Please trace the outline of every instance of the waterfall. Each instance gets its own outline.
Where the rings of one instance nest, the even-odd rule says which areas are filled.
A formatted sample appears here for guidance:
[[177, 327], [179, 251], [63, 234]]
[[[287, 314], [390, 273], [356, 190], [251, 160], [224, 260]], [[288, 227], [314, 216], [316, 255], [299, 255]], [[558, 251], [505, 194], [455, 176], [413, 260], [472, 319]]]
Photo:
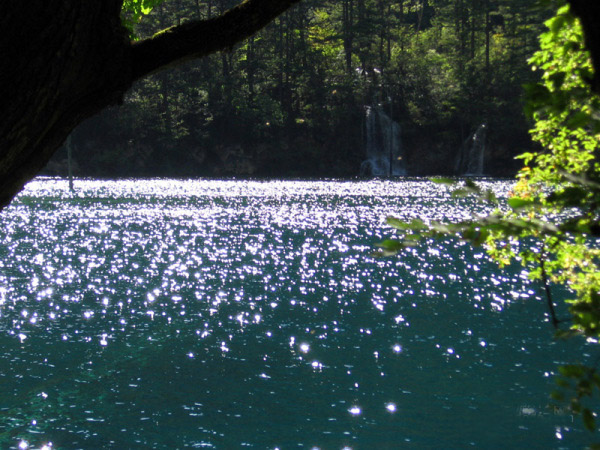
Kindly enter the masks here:
[[366, 159], [361, 165], [360, 176], [404, 176], [406, 173], [400, 136], [400, 126], [384, 113], [381, 107], [369, 107], [366, 107], [366, 124], [365, 128], [366, 138]]
[[455, 172], [458, 175], [469, 176], [482, 176], [484, 168], [485, 144], [487, 128], [486, 124], [481, 124], [465, 141], [459, 151], [458, 156], [456, 161]]

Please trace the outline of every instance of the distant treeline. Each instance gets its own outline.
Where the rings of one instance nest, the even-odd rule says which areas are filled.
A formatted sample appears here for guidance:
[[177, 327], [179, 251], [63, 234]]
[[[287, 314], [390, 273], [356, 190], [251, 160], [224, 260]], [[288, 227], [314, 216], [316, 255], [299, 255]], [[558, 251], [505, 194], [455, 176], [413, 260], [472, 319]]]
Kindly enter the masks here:
[[[136, 84], [121, 107], [110, 109], [80, 126], [72, 135], [76, 176], [262, 176], [289, 177], [358, 175], [364, 156], [364, 118], [366, 105], [379, 104], [401, 127], [409, 175], [451, 174], [460, 145], [482, 122], [487, 124], [486, 172], [492, 175], [512, 175], [518, 166], [513, 157], [532, 146], [528, 133], [529, 125], [522, 112], [522, 85], [536, 77], [526, 62], [536, 48], [543, 19], [533, 0], [305, 0], [241, 46], [170, 71], [159, 73]], [[147, 36], [163, 28], [192, 19], [213, 17], [235, 4], [235, 0], [170, 0], [155, 9], [138, 27], [139, 36]], [[47, 173], [65, 171], [66, 151], [61, 149], [46, 169]]]

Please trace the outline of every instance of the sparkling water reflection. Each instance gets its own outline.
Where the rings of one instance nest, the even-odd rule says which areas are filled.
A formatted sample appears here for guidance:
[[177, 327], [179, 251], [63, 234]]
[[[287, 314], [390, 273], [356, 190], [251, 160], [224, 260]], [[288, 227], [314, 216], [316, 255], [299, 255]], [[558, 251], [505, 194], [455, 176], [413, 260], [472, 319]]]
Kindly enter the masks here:
[[[369, 257], [373, 244], [390, 233], [381, 223], [385, 216], [458, 219], [483, 211], [469, 199], [451, 199], [443, 187], [421, 180], [352, 182], [322, 181], [179, 181], [175, 180], [77, 181], [74, 196], [63, 179], [38, 179], [31, 184], [3, 214], [0, 253], [0, 381], [0, 447], [106, 448], [257, 447], [382, 448], [541, 447], [577, 448], [590, 441], [575, 418], [547, 406], [555, 364], [573, 360], [586, 351], [575, 343], [553, 342], [538, 288], [518, 269], [500, 271], [469, 246], [455, 241], [428, 244], [388, 260]], [[511, 187], [506, 181], [485, 182], [503, 198]]]

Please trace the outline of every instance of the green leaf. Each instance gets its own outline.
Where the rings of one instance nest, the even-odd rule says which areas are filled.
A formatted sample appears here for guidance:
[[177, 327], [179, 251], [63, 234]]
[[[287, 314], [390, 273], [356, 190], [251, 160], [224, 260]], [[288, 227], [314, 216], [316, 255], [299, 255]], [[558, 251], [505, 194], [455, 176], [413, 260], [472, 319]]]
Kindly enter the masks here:
[[562, 376], [574, 378], [579, 378], [583, 376], [585, 371], [583, 367], [578, 365], [563, 365], [558, 368], [558, 369]]
[[388, 239], [376, 244], [378, 248], [379, 247], [389, 252], [397, 252], [403, 249], [404, 247], [400, 241]]
[[558, 15], [546, 21], [545, 25], [549, 28], [551, 32], [557, 34], [564, 25], [565, 25], [566, 21], [566, 17], [563, 15]]
[[469, 196], [473, 192], [465, 188], [460, 188], [455, 190], [451, 192], [452, 197], [457, 198], [461, 198]]
[[391, 216], [390, 216], [386, 218], [386, 224], [387, 224], [397, 229], [402, 230], [406, 230], [407, 228], [407, 224], [406, 222]]
[[499, 204], [498, 203], [498, 200], [496, 195], [492, 190], [488, 190], [485, 194], [485, 199], [486, 201], [495, 205]]
[[584, 203], [588, 195], [588, 190], [580, 187], [568, 187], [560, 192], [555, 192], [549, 195], [547, 199], [548, 203], [554, 203], [563, 205], [567, 207], [582, 206]]
[[548, 104], [552, 103], [553, 95], [545, 85], [538, 83], [531, 83], [523, 85], [528, 103], [532, 103], [535, 108], [541, 104]]
[[554, 89], [560, 89], [562, 86], [564, 82], [566, 77], [566, 73], [564, 72], [556, 72], [558, 73], [554, 73], [548, 77], [548, 79], [552, 84]]
[[508, 205], [514, 210], [516, 210], [530, 207], [534, 205], [535, 204], [534, 202], [530, 200], [526, 200], [518, 197], [513, 197], [508, 199]]
[[555, 333], [555, 337], [558, 339], [568, 339], [576, 336], [581, 335], [581, 332], [577, 330], [572, 329], [568, 329], [566, 330], [559, 330]]
[[465, 182], [466, 187], [469, 188], [474, 191], [477, 192], [481, 191], [480, 187], [472, 180], [470, 179], [466, 179]]
[[583, 128], [590, 123], [591, 117], [588, 113], [582, 111], [578, 111], [567, 120], [566, 125], [569, 129], [574, 130], [579, 128]]
[[438, 178], [430, 178], [430, 181], [437, 184], [447, 185], [452, 186], [450, 185], [454, 185], [458, 182], [456, 180], [449, 178], [445, 178], [442, 177]]
[[392, 217], [386, 217], [386, 223], [391, 226], [399, 230], [404, 231], [413, 231], [417, 232], [428, 229], [426, 223], [420, 219], [414, 219], [409, 222], [406, 222], [396, 218]]
[[594, 431], [595, 429], [595, 419], [593, 414], [588, 408], [584, 408], [582, 412], [582, 417], [584, 424], [585, 427], [590, 431]]

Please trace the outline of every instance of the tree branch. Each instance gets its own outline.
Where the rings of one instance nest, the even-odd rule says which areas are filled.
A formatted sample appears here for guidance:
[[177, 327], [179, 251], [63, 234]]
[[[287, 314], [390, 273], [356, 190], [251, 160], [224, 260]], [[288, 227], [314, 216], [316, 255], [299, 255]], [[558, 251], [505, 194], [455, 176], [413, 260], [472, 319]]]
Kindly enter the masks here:
[[237, 6], [218, 17], [206, 20], [190, 22], [161, 31], [152, 37], [132, 44], [132, 59], [133, 81], [157, 71], [180, 63], [184, 61], [199, 58], [218, 51], [232, 48], [235, 44], [257, 32], [279, 15], [301, 0], [246, 0]]
[[555, 312], [554, 304], [549, 282], [548, 276], [545, 267], [546, 252], [542, 249], [539, 258], [539, 262], [541, 270], [541, 277], [544, 289], [546, 296], [547, 303], [551, 318], [554, 329], [558, 329], [560, 321], [558, 319]]

